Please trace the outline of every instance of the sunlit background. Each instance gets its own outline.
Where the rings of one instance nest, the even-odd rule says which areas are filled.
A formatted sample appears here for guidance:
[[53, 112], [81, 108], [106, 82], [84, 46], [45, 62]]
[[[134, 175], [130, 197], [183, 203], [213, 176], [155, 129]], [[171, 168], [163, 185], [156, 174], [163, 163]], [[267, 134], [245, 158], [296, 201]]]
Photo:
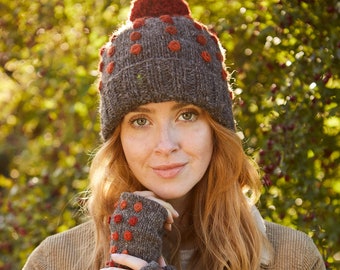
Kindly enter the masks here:
[[[239, 133], [244, 139], [245, 150], [260, 164], [264, 184], [263, 195], [258, 206], [265, 218], [304, 231], [312, 237], [323, 256], [328, 269], [340, 269], [340, 172], [339, 168], [340, 148], [339, 132], [340, 128], [340, 116], [338, 107], [340, 96], [340, 2], [335, 0], [324, 1], [312, 0], [267, 0], [263, 1], [241, 0], [189, 0], [193, 17], [202, 22], [218, 34], [223, 45], [227, 50], [227, 61], [235, 96], [234, 107]], [[63, 231], [81, 222], [84, 218], [80, 209], [84, 202], [82, 192], [86, 190], [88, 182], [88, 168], [91, 156], [100, 143], [98, 113], [97, 75], [98, 51], [108, 39], [110, 33], [126, 20], [129, 9], [129, 1], [108, 1], [98, 0], [76, 1], [69, 0], [21, 1], [0, 0], [0, 226], [0, 270], [21, 268], [28, 255], [39, 242], [49, 235]]]

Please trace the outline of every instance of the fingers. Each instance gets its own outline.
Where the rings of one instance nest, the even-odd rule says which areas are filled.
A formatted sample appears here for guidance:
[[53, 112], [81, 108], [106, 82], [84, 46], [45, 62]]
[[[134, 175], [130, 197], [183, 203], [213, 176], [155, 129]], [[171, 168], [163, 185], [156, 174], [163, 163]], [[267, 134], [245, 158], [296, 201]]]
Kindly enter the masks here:
[[[126, 254], [111, 254], [111, 259], [118, 265], [126, 266], [133, 270], [138, 270], [147, 265], [147, 262], [139, 258]], [[114, 267], [110, 267], [108, 268], [104, 268], [100, 270], [113, 270], [126, 269], [124, 268]]]
[[151, 197], [147, 197], [147, 198], [156, 202], [163, 206], [167, 211], [168, 212], [168, 216], [165, 225], [166, 229], [171, 230], [171, 226], [174, 222], [174, 218], [177, 218], [179, 215], [177, 211], [175, 210], [171, 204], [162, 200], [161, 199], [150, 196]]
[[[124, 254], [111, 254], [111, 259], [118, 265], [126, 266], [133, 270], [139, 270], [144, 267], [148, 265], [149, 264], [145, 261], [136, 257], [130, 255]], [[163, 268], [164, 267], [166, 266], [166, 263], [163, 257], [164, 256], [161, 256], [158, 261], [159, 266]], [[108, 267], [106, 268], [102, 268], [99, 270], [122, 270], [126, 268], [114, 267]]]
[[160, 257], [158, 262], [161, 267], [167, 266], [166, 265], [166, 263], [162, 255], [161, 257]]
[[165, 225], [164, 225], [167, 230], [171, 231], [171, 226], [174, 222], [174, 218], [180, 217], [177, 211], [175, 210], [171, 204], [159, 198], [151, 191], [135, 191], [134, 193], [154, 201], [158, 203], [164, 207], [167, 210], [168, 214], [168, 216]]

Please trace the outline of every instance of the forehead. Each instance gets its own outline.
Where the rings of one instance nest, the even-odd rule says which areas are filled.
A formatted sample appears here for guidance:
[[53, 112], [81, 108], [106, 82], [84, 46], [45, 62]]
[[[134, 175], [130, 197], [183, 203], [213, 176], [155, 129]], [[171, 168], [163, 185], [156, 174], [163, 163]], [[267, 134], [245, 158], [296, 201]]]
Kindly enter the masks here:
[[185, 103], [174, 101], [165, 101], [167, 102], [151, 103], [145, 104], [138, 107], [132, 110], [131, 112], [150, 112], [167, 108], [169, 108], [172, 110], [176, 110], [180, 109], [184, 107], [190, 106], [198, 108], [197, 106], [189, 103]]

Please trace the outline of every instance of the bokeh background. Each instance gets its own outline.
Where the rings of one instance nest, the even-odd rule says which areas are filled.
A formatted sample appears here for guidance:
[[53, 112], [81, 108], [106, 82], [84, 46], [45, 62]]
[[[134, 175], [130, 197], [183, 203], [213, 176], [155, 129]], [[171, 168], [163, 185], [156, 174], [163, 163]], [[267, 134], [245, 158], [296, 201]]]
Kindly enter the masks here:
[[[234, 108], [240, 134], [244, 139], [244, 147], [248, 154], [257, 160], [261, 167], [264, 186], [263, 195], [258, 206], [265, 218], [303, 231], [313, 238], [321, 253], [328, 269], [340, 269], [340, 182], [339, 173], [340, 143], [339, 139], [340, 115], [338, 106], [340, 97], [340, 2], [335, 0], [320, 1], [316, 0], [189, 0], [193, 17], [204, 23], [217, 33], [227, 52], [226, 64], [230, 67], [231, 80], [235, 93]], [[84, 220], [82, 207], [88, 182], [88, 169], [91, 157], [100, 143], [98, 114], [97, 69], [100, 48], [108, 39], [110, 33], [126, 20], [129, 9], [129, 1], [80, 0], [44, 0], [38, 1], [0, 0], [0, 270], [21, 268], [30, 252], [47, 236], [65, 230], [78, 224]]]

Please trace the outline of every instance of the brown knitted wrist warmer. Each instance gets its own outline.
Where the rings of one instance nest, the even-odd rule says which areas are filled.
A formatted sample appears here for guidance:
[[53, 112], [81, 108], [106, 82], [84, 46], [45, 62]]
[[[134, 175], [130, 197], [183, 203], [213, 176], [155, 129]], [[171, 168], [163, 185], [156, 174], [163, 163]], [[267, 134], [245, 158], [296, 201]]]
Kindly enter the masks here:
[[[157, 261], [161, 257], [162, 243], [162, 239], [164, 228], [164, 224], [167, 218], [168, 214], [166, 209], [158, 203], [142, 196], [131, 193], [124, 192], [121, 195], [117, 205], [110, 219], [110, 228], [111, 232], [110, 253], [123, 253], [132, 255], [142, 259], [148, 262]], [[150, 270], [155, 268], [146, 268]]]

